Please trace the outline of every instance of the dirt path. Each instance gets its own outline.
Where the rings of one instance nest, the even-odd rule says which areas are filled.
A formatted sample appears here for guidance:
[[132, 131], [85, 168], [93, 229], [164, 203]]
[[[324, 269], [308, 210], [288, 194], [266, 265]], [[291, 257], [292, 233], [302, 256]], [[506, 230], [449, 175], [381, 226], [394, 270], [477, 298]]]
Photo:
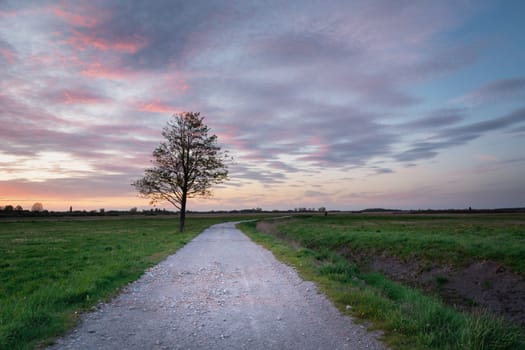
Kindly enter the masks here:
[[387, 349], [361, 326], [354, 324], [349, 317], [342, 316], [324, 296], [320, 294], [312, 283], [301, 280], [293, 269], [278, 262], [270, 252], [252, 242], [230, 222], [210, 227], [179, 251], [148, 271], [141, 279], [127, 287], [121, 295], [108, 304], [101, 305], [97, 311], [84, 315], [80, 326], [69, 335], [59, 340], [51, 349], [331, 349]]

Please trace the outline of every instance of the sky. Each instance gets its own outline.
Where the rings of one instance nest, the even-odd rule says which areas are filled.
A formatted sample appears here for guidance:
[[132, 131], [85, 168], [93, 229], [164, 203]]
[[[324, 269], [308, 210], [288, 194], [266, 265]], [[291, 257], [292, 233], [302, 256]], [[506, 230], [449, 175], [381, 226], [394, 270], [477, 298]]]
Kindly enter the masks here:
[[152, 150], [162, 141], [161, 131], [173, 114], [188, 111], [200, 112], [223, 148], [233, 156], [228, 182], [215, 187], [213, 198], [189, 200], [188, 210], [274, 209], [319, 208], [346, 210], [377, 208], [423, 209], [525, 207], [525, 1], [375, 1], [298, 1], [290, 0], [174, 1], [170, 0], [0, 1], [0, 207], [9, 204], [29, 209], [34, 202], [41, 202], [48, 210], [74, 210], [150, 208], [148, 199], [140, 198], [131, 185], [150, 164]]

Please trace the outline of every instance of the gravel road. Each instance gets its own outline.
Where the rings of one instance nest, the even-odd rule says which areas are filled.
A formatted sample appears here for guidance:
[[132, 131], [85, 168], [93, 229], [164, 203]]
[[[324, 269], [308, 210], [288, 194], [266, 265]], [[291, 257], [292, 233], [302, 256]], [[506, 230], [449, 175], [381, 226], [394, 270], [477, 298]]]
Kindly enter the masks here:
[[58, 340], [50, 349], [331, 349], [387, 349], [376, 339], [377, 334], [367, 332], [365, 328], [352, 322], [351, 318], [344, 316], [318, 291], [313, 283], [302, 280], [293, 269], [277, 261], [269, 251], [255, 244], [230, 222], [210, 227], [176, 253], [149, 270], [137, 281], [126, 287], [121, 294], [109, 303], [99, 305], [96, 311], [83, 315], [80, 325], [67, 336]]

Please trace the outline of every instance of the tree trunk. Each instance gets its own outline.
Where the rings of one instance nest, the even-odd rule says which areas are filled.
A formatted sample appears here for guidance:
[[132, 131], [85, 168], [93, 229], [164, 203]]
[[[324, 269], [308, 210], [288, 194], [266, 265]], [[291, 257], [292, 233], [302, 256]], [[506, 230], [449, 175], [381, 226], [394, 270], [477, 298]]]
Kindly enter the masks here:
[[185, 227], [186, 209], [186, 193], [183, 193], [180, 210], [179, 227], [179, 232], [181, 233], [183, 232]]

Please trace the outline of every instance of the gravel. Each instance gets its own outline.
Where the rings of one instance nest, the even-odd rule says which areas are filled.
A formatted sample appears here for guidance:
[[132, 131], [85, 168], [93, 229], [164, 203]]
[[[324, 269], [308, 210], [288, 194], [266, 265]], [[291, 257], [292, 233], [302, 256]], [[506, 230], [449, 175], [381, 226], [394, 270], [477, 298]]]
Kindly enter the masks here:
[[301, 280], [294, 269], [277, 261], [269, 251], [255, 244], [235, 227], [235, 223], [225, 223], [210, 227], [173, 255], [147, 271], [139, 280], [127, 286], [120, 295], [109, 303], [99, 305], [95, 311], [83, 315], [79, 327], [48, 349], [331, 349], [387, 349], [378, 339], [379, 333], [368, 332], [364, 326], [354, 323], [350, 317], [344, 316], [319, 292], [313, 283]]

